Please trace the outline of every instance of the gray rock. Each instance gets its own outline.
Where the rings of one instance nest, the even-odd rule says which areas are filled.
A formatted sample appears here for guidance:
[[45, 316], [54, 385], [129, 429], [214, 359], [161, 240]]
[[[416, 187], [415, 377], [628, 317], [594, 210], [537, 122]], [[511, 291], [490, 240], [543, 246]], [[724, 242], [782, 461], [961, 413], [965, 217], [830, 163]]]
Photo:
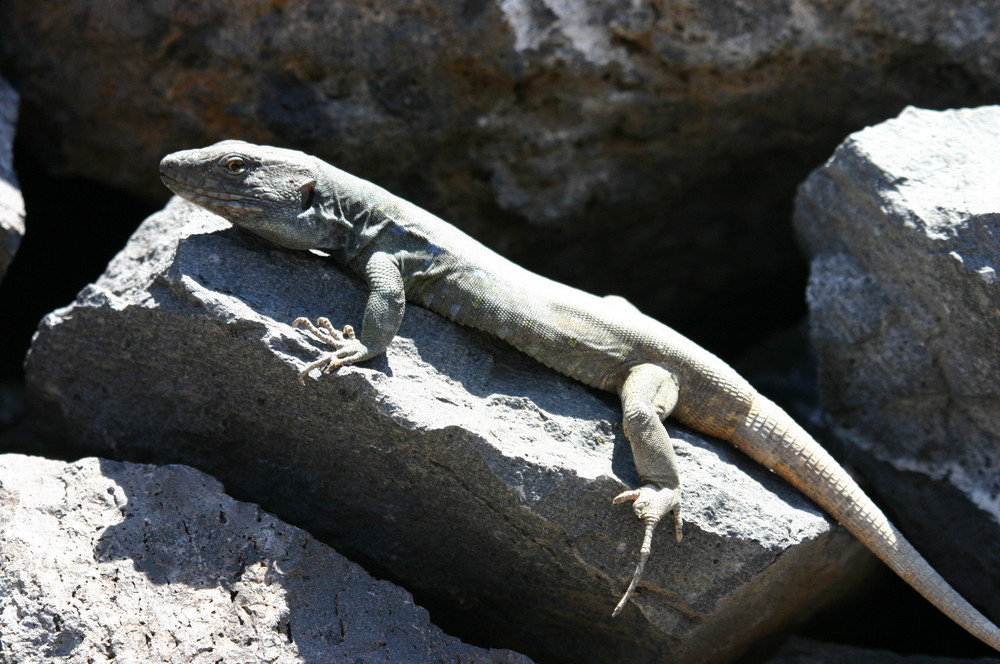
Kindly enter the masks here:
[[1000, 276], [1000, 185], [997, 178], [997, 156], [1000, 152], [1000, 106], [940, 112], [906, 109], [898, 118], [851, 135], [824, 166], [813, 173], [800, 189], [795, 218], [797, 228], [813, 258], [808, 297], [812, 316], [812, 337], [820, 358], [820, 380], [823, 400], [852, 459], [921, 551], [970, 599], [1000, 620], [1000, 492]]
[[773, 658], [768, 660], [768, 664], [855, 664], [859, 663], [870, 664], [993, 664], [1000, 660], [993, 658], [982, 658], [978, 659], [943, 657], [927, 655], [902, 655], [887, 651], [868, 649], [839, 644], [832, 644], [796, 638], [789, 641]]
[[18, 94], [4, 78], [0, 77], [0, 279], [2, 279], [19, 246], [25, 230], [24, 224], [25, 212], [23, 200], [13, 166], [13, 158], [12, 151], [18, 113]]
[[52, 172], [78, 175], [163, 198], [154, 164], [166, 153], [231, 137], [304, 149], [443, 214], [520, 261], [591, 290], [622, 293], [681, 326], [699, 326], [709, 338], [727, 342], [755, 325], [739, 325], [773, 308], [775, 288], [795, 298], [801, 266], [785, 221], [785, 207], [804, 176], [848, 131], [893, 115], [906, 103], [945, 106], [979, 104], [1000, 94], [1000, 14], [979, 0], [862, 0], [845, 4], [794, 0], [742, 3], [533, 0], [437, 0], [318, 3], [306, 1], [258, 2], [152, 0], [123, 7], [105, 0], [7, 0], [0, 4], [0, 62], [24, 94], [26, 143]]
[[28, 384], [41, 433], [74, 441], [82, 451], [148, 461], [189, 463], [220, 478], [235, 496], [255, 501], [403, 585], [458, 635], [554, 661], [622, 662], [709, 662], [729, 660], [754, 640], [801, 619], [860, 579], [873, 560], [841, 529], [833, 527], [809, 502], [729, 446], [676, 429], [684, 489], [685, 538], [679, 545], [663, 527], [635, 602], [614, 622], [609, 614], [632, 573], [641, 528], [628, 506], [611, 504], [612, 495], [637, 481], [615, 403], [557, 375], [499, 342], [412, 305], [387, 356], [299, 386], [296, 373], [320, 349], [289, 323], [298, 316], [331, 316], [337, 324], [360, 322], [365, 300], [364, 286], [319, 256], [278, 250], [177, 198], [164, 210], [147, 219], [98, 282], [84, 289], [74, 303], [47, 316], [39, 329], [27, 361]]
[[156, 467], [89, 458], [71, 464], [9, 453], [0, 457], [0, 581], [0, 662], [23, 664], [59, 661], [71, 663], [120, 662], [207, 664], [220, 662], [331, 663], [411, 663], [530, 664], [529, 658], [509, 651], [479, 649], [442, 633], [405, 590], [377, 579], [301, 530], [284, 523], [254, 505], [231, 499], [217, 480], [186, 466]]

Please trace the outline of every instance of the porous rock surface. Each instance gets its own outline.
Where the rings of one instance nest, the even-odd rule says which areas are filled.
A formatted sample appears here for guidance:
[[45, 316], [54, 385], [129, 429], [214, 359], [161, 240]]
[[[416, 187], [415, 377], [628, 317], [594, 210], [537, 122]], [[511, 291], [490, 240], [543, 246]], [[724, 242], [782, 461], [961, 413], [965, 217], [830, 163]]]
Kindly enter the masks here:
[[1000, 93], [1000, 14], [981, 0], [775, 0], [748, 2], [612, 0], [353, 0], [333, 3], [310, 0], [154, 0], [123, 5], [116, 0], [7, 0], [0, 4], [0, 64], [25, 96], [25, 145], [45, 168], [163, 197], [154, 166], [168, 152], [232, 138], [304, 149], [423, 205], [531, 266], [596, 292], [605, 287], [639, 301], [643, 308], [720, 341], [753, 333], [729, 322], [762, 317], [778, 292], [792, 299], [802, 267], [786, 224], [785, 209], [802, 177], [849, 131], [895, 114], [907, 102], [939, 107], [985, 103]]
[[13, 144], [17, 121], [19, 97], [17, 93], [6, 80], [0, 77], [0, 279], [2, 279], [19, 246], [25, 230], [24, 224], [25, 212], [23, 200], [13, 166]]
[[224, 493], [218, 481], [190, 467], [141, 465], [89, 458], [72, 463], [8, 454], [0, 456], [0, 662], [7, 664], [138, 662], [165, 664], [214, 664], [220, 662], [271, 662], [276, 664], [405, 663], [531, 664], [529, 658], [512, 652], [475, 648], [441, 632], [406, 591], [386, 581], [380, 581], [298, 528], [285, 524], [253, 504], [238, 502]]
[[797, 229], [813, 258], [808, 296], [813, 340], [820, 360], [820, 385], [824, 403], [852, 461], [865, 475], [875, 496], [887, 506], [927, 558], [967, 597], [1000, 621], [1000, 443], [1000, 188], [997, 157], [1000, 152], [1000, 106], [939, 112], [908, 108], [897, 118], [851, 135], [824, 166], [815, 171], [800, 189], [795, 218]]
[[627, 505], [611, 505], [612, 496], [637, 482], [616, 404], [542, 367], [498, 341], [410, 305], [399, 336], [385, 356], [299, 386], [296, 372], [321, 349], [307, 336], [289, 325], [298, 316], [330, 316], [336, 325], [360, 323], [365, 301], [364, 286], [320, 256], [277, 249], [176, 198], [163, 211], [148, 218], [98, 281], [84, 289], [74, 303], [45, 317], [26, 362], [29, 390], [41, 433], [74, 441], [82, 452], [149, 461], [189, 463], [221, 479], [234, 496], [255, 501], [405, 586], [454, 634], [555, 662], [710, 662], [730, 660], [755, 640], [804, 618], [823, 601], [845, 591], [873, 559], [796, 492], [727, 445], [674, 428], [684, 478], [685, 539], [678, 544], [663, 526], [635, 601], [613, 622], [609, 616], [633, 569], [642, 529]]

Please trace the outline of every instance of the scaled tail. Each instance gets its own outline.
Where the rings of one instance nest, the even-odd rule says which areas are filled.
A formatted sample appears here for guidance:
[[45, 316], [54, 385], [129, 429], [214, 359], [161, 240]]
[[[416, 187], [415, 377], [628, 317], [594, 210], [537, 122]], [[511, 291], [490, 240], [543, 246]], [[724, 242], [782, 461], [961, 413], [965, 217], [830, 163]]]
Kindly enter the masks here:
[[778, 406], [758, 394], [745, 421], [733, 435], [732, 442], [756, 461], [776, 472], [829, 513], [917, 591], [963, 628], [995, 649], [1000, 651], [1000, 629], [968, 602], [940, 576], [890, 522], [884, 514], [847, 473], [821, 446]]

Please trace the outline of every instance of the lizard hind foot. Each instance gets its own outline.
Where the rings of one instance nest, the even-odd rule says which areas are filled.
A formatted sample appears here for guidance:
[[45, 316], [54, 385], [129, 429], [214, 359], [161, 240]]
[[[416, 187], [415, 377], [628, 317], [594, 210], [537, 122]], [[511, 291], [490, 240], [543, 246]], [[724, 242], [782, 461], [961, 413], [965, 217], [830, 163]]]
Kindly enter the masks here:
[[652, 485], [645, 485], [637, 489], [629, 490], [621, 493], [612, 500], [616, 504], [629, 501], [635, 501], [633, 507], [636, 514], [645, 524], [643, 539], [636, 568], [628, 587], [612, 613], [612, 619], [618, 615], [632, 596], [640, 580], [650, 554], [653, 532], [660, 521], [669, 511], [674, 513], [675, 538], [680, 543], [682, 536], [682, 520], [680, 506], [680, 489], [670, 489]]

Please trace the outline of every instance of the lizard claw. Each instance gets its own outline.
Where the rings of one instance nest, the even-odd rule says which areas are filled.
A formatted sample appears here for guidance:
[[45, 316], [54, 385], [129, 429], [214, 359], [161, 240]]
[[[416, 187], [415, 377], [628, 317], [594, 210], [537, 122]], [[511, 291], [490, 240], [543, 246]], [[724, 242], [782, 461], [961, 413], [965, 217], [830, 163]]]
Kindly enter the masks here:
[[682, 539], [682, 519], [680, 511], [680, 490], [664, 488], [654, 484], [646, 484], [639, 488], [622, 492], [613, 499], [613, 504], [634, 501], [633, 509], [636, 514], [645, 524], [644, 535], [636, 568], [628, 588], [612, 613], [612, 617], [616, 617], [621, 611], [631, 597], [640, 579], [651, 550], [652, 535], [660, 520], [669, 512], [674, 512], [675, 537], [678, 542]]
[[334, 350], [303, 368], [299, 373], [298, 379], [301, 385], [305, 385], [305, 379], [313, 369], [320, 369], [322, 374], [329, 374], [344, 365], [360, 361], [368, 357], [368, 348], [357, 339], [353, 327], [349, 325], [345, 325], [342, 330], [335, 329], [329, 319], [322, 317], [316, 320], [315, 324], [305, 317], [301, 317], [292, 322], [292, 327], [303, 327], [311, 334], [326, 345], [331, 346]]
[[292, 327], [303, 327], [310, 333], [322, 342], [335, 347], [342, 342], [346, 340], [355, 340], [354, 328], [350, 325], [345, 325], [342, 330], [338, 330], [334, 327], [329, 319], [325, 317], [318, 318], [314, 325], [308, 318], [300, 317], [293, 320]]
[[312, 370], [319, 368], [322, 374], [328, 374], [337, 369], [341, 365], [335, 358], [333, 353], [328, 353], [319, 359], [309, 364], [300, 371], [298, 375], [298, 381], [301, 385], [305, 386], [305, 379]]

